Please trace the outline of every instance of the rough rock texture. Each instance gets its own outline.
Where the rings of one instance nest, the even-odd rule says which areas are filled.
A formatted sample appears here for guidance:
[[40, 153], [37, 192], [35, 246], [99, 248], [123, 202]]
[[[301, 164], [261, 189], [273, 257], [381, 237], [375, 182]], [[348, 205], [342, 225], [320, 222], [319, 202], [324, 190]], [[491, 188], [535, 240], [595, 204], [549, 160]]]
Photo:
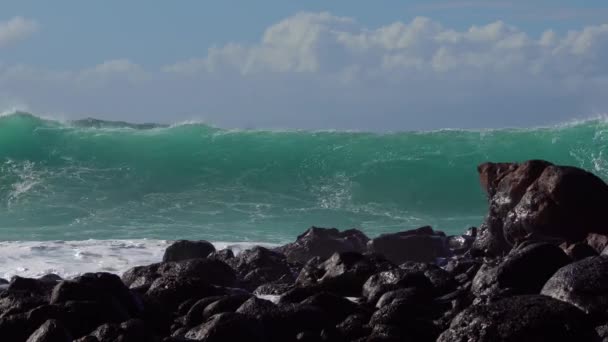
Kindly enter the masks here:
[[562, 249], [554, 245], [546, 243], [532, 243], [512, 250], [506, 258], [497, 264], [485, 263], [478, 272], [473, 280], [471, 291], [478, 297], [496, 298], [504, 295], [527, 294], [538, 294], [546, 282], [556, 271], [570, 262], [570, 258], [566, 255]]
[[608, 307], [608, 256], [600, 256], [596, 257], [590, 257], [568, 265], [558, 270], [546, 283], [542, 289], [541, 294], [552, 297], [571, 304], [577, 307], [586, 313], [596, 316], [607, 317]]
[[291, 267], [284, 255], [275, 251], [260, 246], [244, 251], [237, 256], [229, 259], [227, 261], [237, 273], [242, 287], [252, 291], [260, 285], [268, 283], [292, 284], [295, 279]]
[[50, 319], [41, 325], [27, 340], [27, 342], [70, 342], [73, 340], [71, 336], [67, 330], [63, 327], [61, 323], [54, 319]]
[[435, 262], [437, 258], [449, 255], [445, 234], [433, 231], [431, 227], [427, 226], [416, 229], [397, 233], [385, 234], [371, 240], [368, 244], [369, 251], [383, 255], [392, 262], [398, 264], [408, 261], [427, 262]]
[[163, 262], [180, 261], [189, 259], [202, 258], [206, 258], [210, 254], [216, 251], [214, 247], [210, 242], [202, 240], [198, 241], [178, 240], [173, 243], [168, 247], [167, 247], [163, 256]]
[[342, 253], [336, 253], [324, 262], [317, 264], [317, 260], [313, 259], [303, 268], [295, 283], [299, 286], [304, 287], [317, 286], [325, 291], [346, 296], [359, 296], [363, 285], [370, 276], [379, 271], [394, 268], [394, 265], [387, 261], [383, 257], [376, 255], [364, 255], [354, 252], [346, 252]]
[[473, 341], [480, 342], [496, 342], [507, 341], [511, 342], [560, 341], [592, 341], [596, 334], [590, 322], [580, 310], [566, 303], [544, 296], [534, 295], [518, 296], [506, 298], [486, 305], [474, 305], [460, 313], [452, 322], [449, 329], [441, 334], [437, 342]]
[[337, 252], [355, 252], [364, 253], [369, 239], [365, 234], [358, 230], [352, 229], [343, 231], [333, 228], [324, 228], [312, 227], [298, 237], [295, 242], [280, 247], [275, 250], [284, 254], [290, 262], [306, 263], [310, 259], [314, 257], [319, 257], [323, 259], [329, 258], [333, 254]]
[[548, 162], [539, 160], [532, 160], [519, 164], [505, 164], [485, 163], [478, 167], [481, 183], [488, 194], [490, 206], [488, 215], [482, 227], [480, 235], [473, 245], [474, 252], [491, 256], [506, 254], [513, 244], [533, 238], [553, 239], [574, 242], [583, 240], [591, 233], [608, 234], [607, 220], [605, 215], [608, 201], [608, 186], [599, 178], [590, 173], [578, 168], [554, 165]]
[[244, 315], [236, 313], [222, 313], [212, 317], [206, 322], [188, 331], [185, 337], [192, 340], [199, 341], [217, 342], [232, 341], [243, 341], [262, 342], [266, 340], [262, 325], [259, 322]]
[[150, 287], [155, 280], [162, 277], [183, 277], [203, 278], [210, 284], [225, 286], [234, 286], [237, 279], [235, 271], [228, 264], [216, 259], [202, 259], [189, 259], [177, 262], [170, 262], [153, 264], [146, 266], [135, 267], [125, 272], [122, 276], [122, 280], [129, 288], [141, 288], [145, 290]]

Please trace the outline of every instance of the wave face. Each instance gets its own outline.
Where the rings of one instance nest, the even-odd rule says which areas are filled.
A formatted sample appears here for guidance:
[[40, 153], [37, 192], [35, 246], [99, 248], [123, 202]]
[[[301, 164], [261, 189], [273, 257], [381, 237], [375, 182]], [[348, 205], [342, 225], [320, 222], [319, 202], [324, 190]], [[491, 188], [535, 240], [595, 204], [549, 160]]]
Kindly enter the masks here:
[[463, 228], [480, 223], [486, 210], [486, 201], [478, 183], [476, 166], [483, 161], [520, 161], [540, 157], [556, 163], [582, 167], [608, 179], [608, 124], [601, 119], [549, 128], [472, 131], [453, 130], [380, 134], [349, 132], [260, 131], [234, 131], [215, 128], [203, 124], [163, 125], [141, 125], [90, 119], [71, 122], [57, 122], [22, 113], [0, 116], [0, 240], [14, 240], [153, 239], [200, 238], [217, 241], [287, 242], [311, 225], [361, 228], [370, 235], [412, 228], [427, 224], [448, 232], [460, 232]]

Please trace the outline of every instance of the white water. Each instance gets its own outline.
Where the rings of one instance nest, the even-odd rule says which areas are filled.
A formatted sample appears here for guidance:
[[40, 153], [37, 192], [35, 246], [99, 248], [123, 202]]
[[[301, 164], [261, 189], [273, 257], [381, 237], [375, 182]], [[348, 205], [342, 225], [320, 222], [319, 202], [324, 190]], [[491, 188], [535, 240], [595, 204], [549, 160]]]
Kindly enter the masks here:
[[[38, 277], [51, 273], [57, 274], [64, 278], [70, 278], [86, 272], [109, 272], [121, 275], [125, 271], [134, 266], [146, 265], [161, 261], [164, 251], [171, 241], [141, 239], [143, 240], [95, 240], [73, 241], [0, 241], [0, 278], [9, 279], [14, 276], [31, 277]], [[257, 245], [268, 247], [276, 246], [271, 244], [247, 242], [239, 243], [213, 242], [217, 250], [228, 248], [237, 254], [241, 251]]]

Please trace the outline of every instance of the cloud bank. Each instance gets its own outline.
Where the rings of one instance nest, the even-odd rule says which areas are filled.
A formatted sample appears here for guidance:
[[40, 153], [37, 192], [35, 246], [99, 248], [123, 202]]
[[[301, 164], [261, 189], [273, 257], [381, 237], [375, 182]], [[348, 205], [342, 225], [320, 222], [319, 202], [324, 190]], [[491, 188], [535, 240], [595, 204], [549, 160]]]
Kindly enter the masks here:
[[[84, 70], [48, 70], [22, 65], [0, 65], [0, 94], [27, 104], [34, 110], [76, 117], [95, 115], [111, 119], [167, 122], [198, 118], [225, 127], [243, 127], [380, 130], [427, 129], [451, 127], [473, 128], [548, 124], [608, 112], [608, 24], [584, 27], [579, 30], [560, 33], [548, 29], [536, 37], [502, 21], [472, 26], [466, 30], [456, 30], [424, 16], [406, 22], [397, 22], [374, 28], [367, 28], [353, 19], [325, 13], [299, 13], [269, 27], [256, 44], [231, 43], [209, 48], [207, 55], [173, 63], [156, 70], [146, 70], [133, 61], [118, 58]], [[25, 19], [0, 24], [0, 44], [23, 37]]]

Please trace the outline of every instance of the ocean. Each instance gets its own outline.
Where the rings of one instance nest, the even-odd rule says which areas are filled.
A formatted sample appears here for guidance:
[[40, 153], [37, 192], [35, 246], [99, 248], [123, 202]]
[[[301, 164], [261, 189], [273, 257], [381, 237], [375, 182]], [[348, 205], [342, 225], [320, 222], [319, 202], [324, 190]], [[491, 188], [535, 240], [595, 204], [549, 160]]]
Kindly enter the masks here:
[[50, 120], [27, 113], [16, 112], [0, 116], [0, 278], [15, 275], [33, 276], [53, 272], [68, 276], [91, 270], [121, 272], [132, 265], [158, 261], [166, 244], [175, 239], [203, 239], [235, 248], [262, 243], [271, 245], [289, 242], [310, 226], [360, 229], [370, 236], [430, 225], [449, 234], [458, 234], [468, 227], [480, 225], [487, 209], [485, 196], [479, 185], [476, 166], [484, 161], [520, 161], [541, 157], [555, 163], [582, 167], [608, 180], [608, 121], [597, 119], [539, 128], [515, 129], [458, 130], [382, 133], [331, 131], [304, 131], [226, 130], [199, 123], [186, 123], [170, 125], [136, 124], [89, 119], [74, 121]]

